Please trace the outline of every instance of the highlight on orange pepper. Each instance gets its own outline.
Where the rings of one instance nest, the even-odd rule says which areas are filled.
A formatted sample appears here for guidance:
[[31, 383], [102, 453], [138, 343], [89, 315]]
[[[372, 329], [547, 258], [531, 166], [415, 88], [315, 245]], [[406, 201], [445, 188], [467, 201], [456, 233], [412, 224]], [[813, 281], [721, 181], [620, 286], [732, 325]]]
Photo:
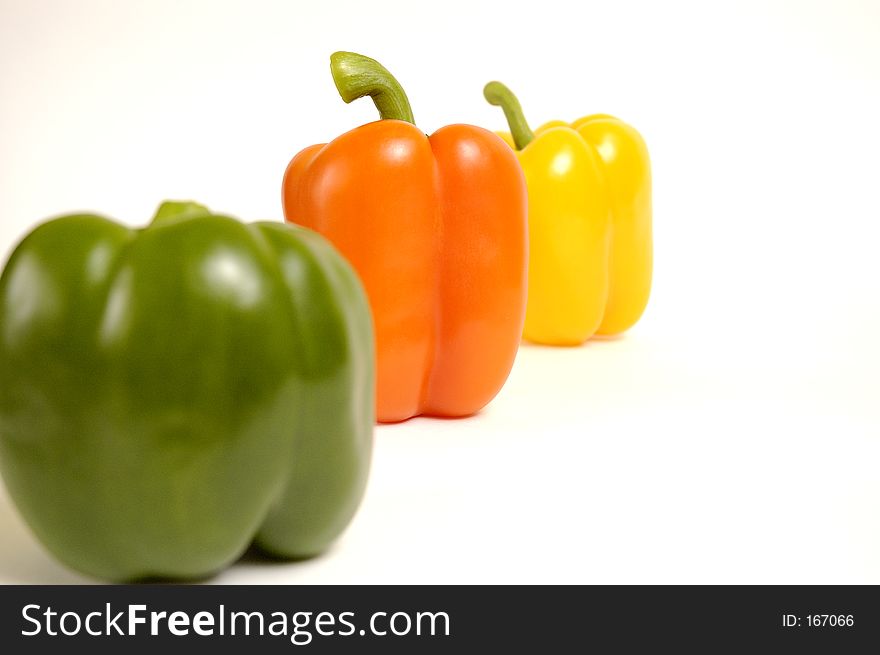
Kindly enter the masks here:
[[499, 82], [489, 82], [483, 91], [487, 101], [503, 109], [512, 132], [500, 134], [515, 151], [526, 175], [529, 197], [529, 226], [530, 248], [528, 301], [523, 338], [547, 345], [578, 345], [594, 335], [615, 335], [635, 325], [646, 307], [651, 290], [653, 259], [652, 240], [651, 168], [647, 146], [637, 130], [613, 116], [598, 114], [583, 117], [570, 124], [558, 120], [549, 122], [531, 132], [515, 94]]
[[523, 173], [512, 151], [496, 134], [478, 127], [460, 124], [443, 127], [428, 137], [415, 126], [408, 99], [396, 79], [377, 61], [351, 52], [337, 52], [331, 56], [331, 72], [339, 93], [346, 103], [369, 94], [379, 111], [381, 119], [356, 128], [328, 143], [307, 147], [292, 159], [283, 178], [282, 197], [285, 219], [319, 231], [335, 245], [356, 269], [367, 291], [375, 324], [377, 365], [377, 419], [382, 422], [400, 421], [421, 414], [445, 417], [467, 416], [480, 410], [498, 393], [509, 375], [521, 337], [525, 311], [527, 275], [527, 194]]

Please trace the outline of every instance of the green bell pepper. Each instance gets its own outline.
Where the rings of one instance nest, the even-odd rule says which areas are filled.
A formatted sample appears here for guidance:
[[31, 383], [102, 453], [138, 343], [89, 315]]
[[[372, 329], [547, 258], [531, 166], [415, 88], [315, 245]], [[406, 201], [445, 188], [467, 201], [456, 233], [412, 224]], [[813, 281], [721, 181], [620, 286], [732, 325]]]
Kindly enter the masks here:
[[133, 230], [96, 215], [71, 215], [41, 224], [16, 247], [0, 277], [0, 470], [12, 499], [39, 540], [61, 561], [84, 573], [113, 580], [204, 577], [235, 561], [252, 543], [273, 556], [302, 559], [322, 552], [350, 522], [364, 492], [369, 467], [374, 419], [374, 348], [370, 311], [360, 282], [344, 259], [322, 237], [306, 229], [269, 221], [246, 225], [193, 203], [163, 203], [150, 226]]

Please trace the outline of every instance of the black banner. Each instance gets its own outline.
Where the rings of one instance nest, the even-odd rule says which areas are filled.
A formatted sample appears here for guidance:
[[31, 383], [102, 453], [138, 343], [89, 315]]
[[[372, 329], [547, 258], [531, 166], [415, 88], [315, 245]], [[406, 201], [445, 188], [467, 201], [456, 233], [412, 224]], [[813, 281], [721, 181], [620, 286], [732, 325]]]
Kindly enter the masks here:
[[880, 633], [880, 601], [873, 587], [582, 587], [510, 586], [506, 587], [400, 586], [281, 587], [144, 585], [138, 586], [0, 586], [0, 644], [5, 652], [58, 652], [71, 648], [90, 653], [151, 652], [207, 652], [211, 649], [267, 653], [342, 653], [349, 652], [428, 653], [474, 652], [479, 647], [487, 653], [565, 653], [658, 651], [707, 653], [741, 647], [742, 652], [865, 652], [876, 647]]

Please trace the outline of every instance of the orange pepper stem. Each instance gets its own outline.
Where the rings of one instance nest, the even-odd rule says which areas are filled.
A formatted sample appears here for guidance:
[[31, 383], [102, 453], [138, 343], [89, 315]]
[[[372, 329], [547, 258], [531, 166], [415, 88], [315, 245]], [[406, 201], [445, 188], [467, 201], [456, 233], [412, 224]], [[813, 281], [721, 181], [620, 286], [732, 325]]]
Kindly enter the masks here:
[[534, 135], [525, 118], [519, 101], [510, 89], [499, 81], [491, 81], [484, 88], [484, 96], [490, 104], [501, 107], [508, 122], [509, 128], [517, 150], [522, 150], [534, 139]]
[[370, 96], [379, 112], [381, 119], [396, 119], [414, 124], [414, 119], [408, 99], [400, 84], [386, 68], [373, 59], [356, 53], [340, 51], [331, 55], [331, 73], [338, 92], [346, 104], [364, 96]]

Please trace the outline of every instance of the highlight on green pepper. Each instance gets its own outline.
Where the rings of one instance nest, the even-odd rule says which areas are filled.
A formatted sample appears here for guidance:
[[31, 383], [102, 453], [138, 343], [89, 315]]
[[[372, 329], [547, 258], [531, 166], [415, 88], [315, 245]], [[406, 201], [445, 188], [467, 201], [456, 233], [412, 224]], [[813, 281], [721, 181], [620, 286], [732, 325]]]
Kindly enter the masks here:
[[39, 225], [16, 247], [0, 277], [0, 471], [13, 501], [39, 540], [62, 562], [89, 575], [114, 580], [161, 578], [191, 579], [211, 575], [237, 559], [252, 543], [273, 557], [304, 558], [323, 552], [350, 522], [363, 495], [368, 475], [374, 419], [374, 339], [366, 296], [353, 270], [323, 237], [304, 228], [272, 222], [245, 224], [190, 202], [166, 202], [147, 227], [133, 230], [98, 215], [69, 215]]

